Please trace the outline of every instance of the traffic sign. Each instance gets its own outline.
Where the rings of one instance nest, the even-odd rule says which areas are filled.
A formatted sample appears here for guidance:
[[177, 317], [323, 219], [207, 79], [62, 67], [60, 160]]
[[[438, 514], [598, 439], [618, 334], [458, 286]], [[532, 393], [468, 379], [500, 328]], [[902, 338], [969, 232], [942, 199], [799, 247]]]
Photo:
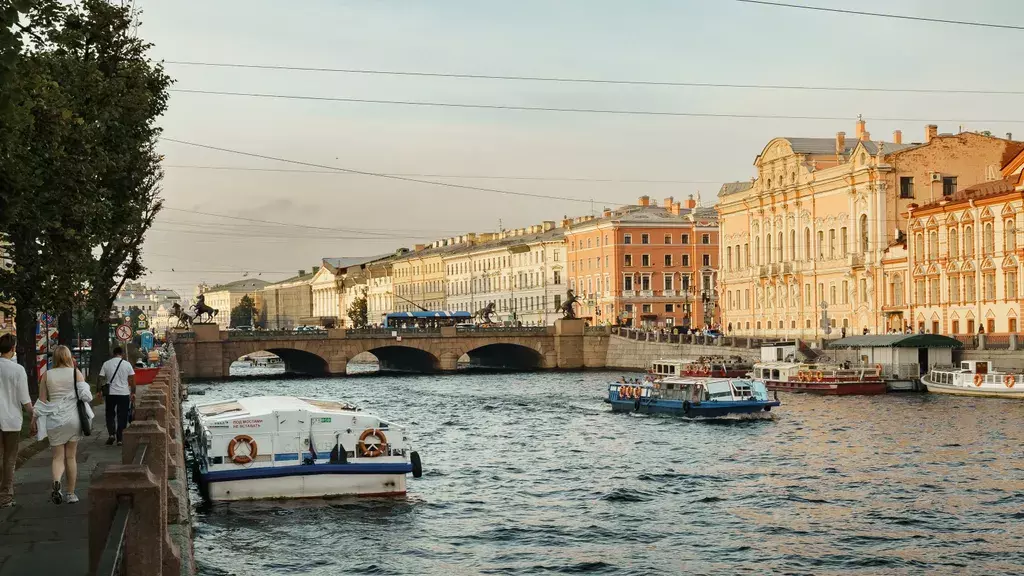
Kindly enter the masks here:
[[125, 343], [131, 341], [133, 334], [132, 328], [128, 325], [122, 324], [117, 327], [115, 331], [115, 335], [118, 341]]

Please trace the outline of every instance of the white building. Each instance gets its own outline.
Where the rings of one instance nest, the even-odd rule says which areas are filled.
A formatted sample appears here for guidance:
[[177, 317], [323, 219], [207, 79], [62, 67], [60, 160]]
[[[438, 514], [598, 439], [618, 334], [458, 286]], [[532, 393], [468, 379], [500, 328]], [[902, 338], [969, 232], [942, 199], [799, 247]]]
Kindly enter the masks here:
[[[393, 288], [393, 257], [368, 264], [366, 270], [366, 276], [368, 323], [373, 324], [383, 324], [385, 315], [395, 310]], [[395, 256], [401, 256], [401, 252]]]

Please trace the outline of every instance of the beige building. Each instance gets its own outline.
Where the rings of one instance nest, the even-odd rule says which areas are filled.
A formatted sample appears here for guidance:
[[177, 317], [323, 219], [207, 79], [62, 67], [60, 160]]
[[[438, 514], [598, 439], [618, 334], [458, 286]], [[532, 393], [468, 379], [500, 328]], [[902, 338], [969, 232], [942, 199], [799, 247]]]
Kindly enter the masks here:
[[230, 315], [231, 309], [237, 306], [243, 297], [247, 295], [256, 300], [261, 289], [270, 283], [262, 280], [242, 279], [236, 281], [210, 287], [201, 286], [199, 292], [204, 295], [206, 305], [218, 311], [213, 320], [223, 329], [228, 329], [230, 322]]
[[299, 269], [297, 276], [272, 284], [268, 284], [261, 290], [263, 306], [260, 310], [260, 317], [264, 327], [269, 330], [291, 330], [306, 323], [313, 313], [313, 306], [311, 284], [314, 274]]
[[445, 290], [446, 278], [443, 257], [455, 249], [455, 245], [447, 239], [433, 241], [430, 245], [416, 245], [413, 250], [404, 256], [395, 260], [392, 269], [394, 304], [394, 311], [399, 312], [418, 311], [422, 308], [428, 310], [443, 310], [447, 308]]
[[402, 257], [409, 250], [402, 248], [393, 257], [368, 264], [366, 269], [367, 285], [367, 312], [368, 322], [373, 325], [383, 325], [386, 314], [395, 310], [394, 305], [395, 300], [393, 292], [393, 268], [395, 260]]
[[756, 177], [749, 183], [725, 184], [719, 195], [721, 234], [720, 298], [723, 312], [723, 326], [729, 334], [780, 337], [823, 338], [828, 333], [886, 332], [889, 320], [883, 309], [885, 283], [882, 266], [892, 266], [899, 257], [887, 248], [908, 231], [907, 208], [943, 199], [963, 189], [1003, 177], [999, 169], [1022, 149], [1021, 143], [977, 133], [939, 134], [936, 125], [926, 126], [922, 142], [905, 144], [898, 130], [890, 142], [872, 140], [863, 121], [858, 121], [853, 139], [840, 132], [833, 138], [774, 138], [755, 159]]

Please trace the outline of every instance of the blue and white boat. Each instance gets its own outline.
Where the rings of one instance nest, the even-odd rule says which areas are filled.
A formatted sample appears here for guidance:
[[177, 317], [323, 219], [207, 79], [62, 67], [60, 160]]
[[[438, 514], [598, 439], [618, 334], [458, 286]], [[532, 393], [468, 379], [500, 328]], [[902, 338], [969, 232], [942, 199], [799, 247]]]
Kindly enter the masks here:
[[673, 378], [669, 377], [655, 382], [645, 382], [641, 384], [616, 383], [609, 386], [608, 399], [614, 412], [633, 412], [682, 416], [690, 418], [714, 418], [732, 415], [759, 414], [781, 405], [777, 397], [771, 398], [763, 382], [740, 378]]
[[334, 497], [351, 495], [366, 496], [405, 495], [407, 474], [420, 477], [422, 470], [419, 455], [411, 447], [406, 429], [340, 401], [277, 396], [259, 396], [197, 405], [188, 412], [188, 438], [193, 456], [193, 472], [202, 496], [209, 501]]

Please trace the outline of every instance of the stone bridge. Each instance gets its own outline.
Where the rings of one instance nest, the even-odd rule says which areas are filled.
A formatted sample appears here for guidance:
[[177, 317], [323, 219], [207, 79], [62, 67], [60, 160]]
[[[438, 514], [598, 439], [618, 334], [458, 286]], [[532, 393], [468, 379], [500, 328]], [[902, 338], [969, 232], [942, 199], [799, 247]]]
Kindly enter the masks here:
[[265, 351], [280, 356], [287, 371], [318, 375], [344, 375], [350, 359], [366, 351], [376, 357], [382, 370], [427, 373], [455, 371], [460, 357], [468, 356], [471, 366], [500, 369], [572, 369], [605, 367], [610, 330], [603, 327], [585, 327], [583, 320], [558, 320], [554, 326], [513, 328], [470, 328], [443, 327], [431, 330], [331, 330], [311, 332], [262, 331], [248, 332], [220, 331], [216, 325], [196, 325], [193, 332], [173, 332], [171, 338], [174, 342], [180, 368], [185, 378], [225, 378], [229, 376], [231, 363], [254, 352]]

